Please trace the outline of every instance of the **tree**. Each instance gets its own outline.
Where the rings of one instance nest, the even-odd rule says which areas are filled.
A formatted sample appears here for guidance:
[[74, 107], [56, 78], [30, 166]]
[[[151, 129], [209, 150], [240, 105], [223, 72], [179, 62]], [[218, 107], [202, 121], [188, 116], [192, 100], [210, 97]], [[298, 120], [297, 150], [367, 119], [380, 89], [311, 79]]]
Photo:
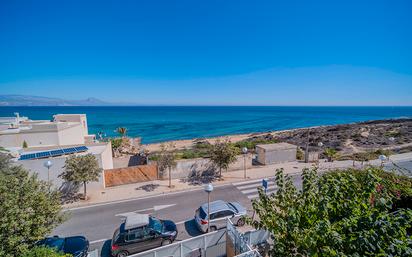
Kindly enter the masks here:
[[73, 255], [68, 254], [60, 253], [55, 250], [55, 249], [47, 247], [33, 247], [25, 253], [24, 253], [22, 257], [70, 257]]
[[64, 168], [65, 170], [58, 176], [67, 181], [75, 183], [82, 183], [84, 188], [84, 199], [87, 199], [86, 184], [93, 181], [98, 181], [100, 174], [102, 170], [99, 165], [95, 156], [91, 154], [82, 155], [76, 156], [74, 155], [66, 159]]
[[28, 148], [28, 145], [26, 141], [24, 139], [22, 146], [24, 148]]
[[222, 169], [223, 169], [227, 170], [230, 164], [236, 161], [236, 157], [238, 153], [239, 155], [238, 149], [233, 146], [228, 139], [222, 140], [219, 139], [215, 141], [215, 143], [210, 147], [209, 152], [209, 157], [213, 164], [214, 163], [219, 169], [219, 177], [223, 176], [222, 175]]
[[156, 157], [159, 169], [159, 170], [163, 172], [167, 169], [169, 170], [169, 185], [170, 189], [172, 187], [171, 182], [171, 169], [176, 166], [176, 159], [175, 146], [172, 142], [168, 144], [161, 144], [161, 150], [159, 154]]
[[125, 137], [127, 133], [127, 128], [123, 127], [119, 127], [118, 126], [117, 131], [121, 136], [121, 137]]
[[13, 165], [9, 162], [4, 162], [5, 158], [0, 158], [0, 247], [0, 256], [5, 257], [21, 256], [37, 241], [43, 238], [48, 234], [59, 224], [64, 221], [64, 216], [61, 211], [60, 198], [60, 193], [56, 190], [50, 189], [47, 183], [38, 179], [36, 174], [31, 174], [21, 166]]
[[337, 157], [337, 153], [338, 154], [336, 150], [332, 148], [326, 148], [324, 151], [324, 153], [326, 156], [329, 162], [333, 162], [333, 160]]
[[265, 195], [263, 191], [259, 189], [259, 199], [251, 203], [260, 220], [248, 220], [255, 228], [269, 230], [273, 243], [270, 254], [272, 256], [412, 256], [412, 241], [409, 235], [412, 224], [412, 210], [400, 208], [393, 212], [392, 204], [397, 198], [387, 186], [389, 185], [379, 173], [384, 171], [374, 168], [367, 168], [361, 176], [355, 175], [362, 171], [355, 173], [343, 171], [332, 172], [319, 177], [315, 169], [304, 169], [302, 173], [302, 190], [298, 191], [294, 185], [291, 178], [283, 174], [283, 170], [277, 170], [275, 180], [278, 191], [270, 195]]

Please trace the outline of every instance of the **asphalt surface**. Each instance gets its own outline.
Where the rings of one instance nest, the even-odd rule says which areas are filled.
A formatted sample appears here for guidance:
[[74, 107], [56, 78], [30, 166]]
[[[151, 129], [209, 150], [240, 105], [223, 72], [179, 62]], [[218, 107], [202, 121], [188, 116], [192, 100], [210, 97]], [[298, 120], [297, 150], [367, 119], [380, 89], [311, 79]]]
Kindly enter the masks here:
[[[177, 224], [179, 233], [177, 240], [181, 240], [200, 235], [193, 219], [195, 210], [202, 204], [207, 202], [207, 194], [202, 189], [189, 191], [168, 194], [138, 199], [77, 208], [67, 211], [68, 220], [54, 230], [52, 235], [67, 236], [84, 235], [90, 242], [90, 250], [99, 249], [101, 256], [109, 256], [111, 239], [114, 231], [122, 222], [126, 213], [134, 212], [151, 214], [161, 219], [167, 219], [172, 220]], [[228, 185], [216, 186], [211, 194], [211, 201], [218, 200], [233, 201], [237, 201], [247, 208], [248, 212], [252, 214], [251, 200], [257, 197], [257, 188], [262, 185], [261, 180], [254, 180]], [[270, 179], [268, 193], [275, 191], [276, 187]], [[295, 182], [299, 187], [300, 181], [300, 175], [293, 176]]]

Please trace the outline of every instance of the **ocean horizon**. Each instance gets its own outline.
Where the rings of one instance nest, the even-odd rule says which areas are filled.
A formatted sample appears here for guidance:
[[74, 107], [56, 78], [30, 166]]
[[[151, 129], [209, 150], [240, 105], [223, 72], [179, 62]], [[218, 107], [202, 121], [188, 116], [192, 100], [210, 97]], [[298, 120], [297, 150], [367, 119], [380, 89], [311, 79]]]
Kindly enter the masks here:
[[0, 108], [0, 117], [7, 116], [13, 116], [15, 112], [32, 119], [50, 120], [54, 114], [65, 113], [82, 113], [87, 114], [89, 133], [94, 134], [102, 132], [108, 137], [118, 136], [116, 127], [127, 127], [129, 137], [141, 137], [143, 143], [155, 143], [164, 141], [201, 138], [240, 134], [274, 131], [325, 125], [333, 125], [383, 119], [412, 118], [412, 106], [381, 107], [377, 106], [275, 106], [92, 106], [47, 106], [42, 107], [36, 106], [31, 107], [21, 106], [5, 106]]

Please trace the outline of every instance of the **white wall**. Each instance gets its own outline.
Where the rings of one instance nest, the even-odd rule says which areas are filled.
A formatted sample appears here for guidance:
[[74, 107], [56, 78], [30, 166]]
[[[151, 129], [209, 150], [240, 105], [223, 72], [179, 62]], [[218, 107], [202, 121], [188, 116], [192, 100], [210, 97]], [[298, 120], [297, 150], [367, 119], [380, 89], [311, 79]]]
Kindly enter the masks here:
[[58, 133], [59, 142], [58, 145], [72, 145], [83, 144], [85, 143], [83, 131], [81, 124], [79, 123], [78, 125], [74, 126], [64, 129], [60, 130]]
[[5, 134], [0, 135], [0, 146], [5, 147], [22, 147], [24, 141], [26, 141], [29, 147], [58, 145], [59, 140], [58, 136], [56, 132], [25, 132], [27, 133]]
[[[61, 157], [48, 158], [44, 159], [28, 160], [20, 160], [16, 162], [34, 173], [34, 172], [38, 174], [39, 179], [47, 181], [47, 176], [48, 172], [46, 167], [44, 167], [44, 162], [48, 160], [52, 161], [53, 165], [50, 169], [50, 181], [52, 181], [54, 186], [58, 188], [61, 186], [64, 181], [58, 177], [64, 170], [65, 161], [68, 156], [59, 156]], [[103, 152], [94, 155], [99, 163], [99, 167], [103, 169], [109, 169], [113, 168], [113, 164], [111, 154], [111, 145], [108, 143]], [[92, 182], [87, 185], [88, 190], [99, 190], [104, 188], [104, 177], [102, 172], [98, 182]], [[110, 153], [110, 155], [107, 154]]]
[[[209, 159], [203, 158], [197, 158], [199, 159], [180, 160], [176, 162], [176, 167], [172, 169], [171, 173], [173, 179], [180, 178], [187, 178], [194, 173], [202, 174], [201, 173], [211, 169], [215, 169], [217, 173], [219, 168], [214, 168], [212, 164]], [[237, 156], [236, 161], [229, 166], [228, 171], [235, 171], [244, 169], [244, 159], [243, 155]], [[253, 157], [250, 153], [246, 157], [246, 168], [253, 168], [252, 161]], [[162, 177], [164, 179], [168, 178], [168, 171], [165, 171]], [[222, 173], [226, 171], [222, 170]]]

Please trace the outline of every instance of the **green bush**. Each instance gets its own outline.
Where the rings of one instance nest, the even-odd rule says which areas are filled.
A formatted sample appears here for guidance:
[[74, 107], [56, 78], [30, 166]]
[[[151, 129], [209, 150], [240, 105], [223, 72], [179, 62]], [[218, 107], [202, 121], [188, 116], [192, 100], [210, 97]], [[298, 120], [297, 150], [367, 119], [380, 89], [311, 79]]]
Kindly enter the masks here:
[[112, 145], [112, 149], [115, 150], [119, 148], [122, 144], [123, 140], [122, 138], [110, 138], [110, 141]]
[[69, 257], [73, 256], [69, 254], [60, 253], [55, 250], [56, 249], [45, 247], [34, 247], [21, 256], [24, 257]]
[[258, 216], [258, 220], [247, 219], [255, 228], [264, 229], [270, 232], [272, 241], [270, 256], [315, 256], [319, 257], [340, 256], [412, 256], [412, 241], [411, 237], [412, 219], [412, 210], [407, 208], [393, 208], [401, 194], [410, 195], [411, 181], [407, 178], [388, 173], [376, 168], [369, 168], [364, 170], [350, 170], [329, 172], [321, 176], [317, 175], [316, 169], [304, 169], [302, 173], [302, 189], [297, 189], [291, 178], [283, 174], [283, 170], [277, 170], [275, 180], [278, 190], [274, 193], [267, 195], [259, 188], [259, 199], [252, 201], [253, 208]]

